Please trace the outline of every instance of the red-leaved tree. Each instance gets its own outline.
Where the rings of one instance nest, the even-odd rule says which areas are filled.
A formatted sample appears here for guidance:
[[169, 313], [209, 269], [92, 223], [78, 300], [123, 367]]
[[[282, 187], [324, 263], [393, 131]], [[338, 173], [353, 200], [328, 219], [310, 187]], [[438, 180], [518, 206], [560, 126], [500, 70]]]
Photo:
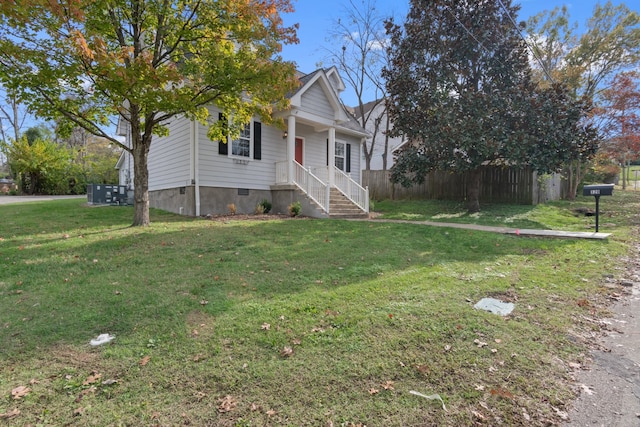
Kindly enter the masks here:
[[610, 86], [602, 92], [602, 103], [598, 112], [603, 121], [601, 128], [605, 136], [605, 142], [602, 147], [622, 165], [623, 178], [622, 183], [624, 189], [627, 183], [626, 169], [631, 161], [637, 159], [640, 154], [640, 73], [633, 71], [619, 73], [615, 76]]

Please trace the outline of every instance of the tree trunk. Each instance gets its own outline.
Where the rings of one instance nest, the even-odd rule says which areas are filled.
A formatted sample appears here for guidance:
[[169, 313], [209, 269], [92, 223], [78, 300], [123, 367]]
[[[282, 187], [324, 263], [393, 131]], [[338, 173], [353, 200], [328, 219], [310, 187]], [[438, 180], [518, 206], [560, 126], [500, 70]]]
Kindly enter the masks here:
[[132, 226], [146, 226], [150, 225], [149, 206], [148, 177], [149, 178], [147, 161], [148, 159], [148, 144], [145, 144], [139, 134], [137, 136], [133, 133], [132, 138], [132, 153], [134, 165], [134, 218]]
[[472, 170], [467, 173], [467, 209], [469, 213], [474, 213], [480, 211], [479, 199], [480, 192], [480, 188], [481, 170], [478, 168]]
[[385, 137], [385, 142], [383, 156], [383, 170], [386, 171], [388, 166], [387, 164], [387, 160], [389, 143], [389, 135], [388, 135], [390, 124], [390, 119], [389, 114], [386, 114], [386, 118], [385, 133], [384, 131]]
[[[371, 167], [372, 152], [372, 147], [371, 150], [367, 149], [366, 140], [364, 145], [365, 163], [365, 170], [370, 171]], [[373, 148], [373, 140], [372, 142], [372, 146]]]
[[578, 187], [582, 179], [583, 171], [583, 165], [581, 160], [571, 160], [567, 166], [568, 170], [568, 192], [565, 198], [570, 201], [574, 201], [576, 198]]

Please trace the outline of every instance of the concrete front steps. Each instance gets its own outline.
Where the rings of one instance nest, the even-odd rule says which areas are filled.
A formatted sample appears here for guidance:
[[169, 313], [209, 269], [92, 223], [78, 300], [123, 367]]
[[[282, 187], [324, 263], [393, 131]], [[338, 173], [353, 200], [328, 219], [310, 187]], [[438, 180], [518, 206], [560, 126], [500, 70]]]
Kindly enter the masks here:
[[331, 187], [330, 192], [329, 217], [338, 219], [342, 218], [346, 219], [359, 218], [367, 219], [369, 215], [352, 202], [337, 189]]

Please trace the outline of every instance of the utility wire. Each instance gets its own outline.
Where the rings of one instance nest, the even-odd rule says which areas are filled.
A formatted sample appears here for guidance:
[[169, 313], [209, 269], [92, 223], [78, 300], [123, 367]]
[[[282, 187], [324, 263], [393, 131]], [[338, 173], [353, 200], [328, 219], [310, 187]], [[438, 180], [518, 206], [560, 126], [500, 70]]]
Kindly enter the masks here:
[[553, 83], [555, 84], [555, 82], [541, 59], [537, 54], [535, 49], [531, 46], [520, 30], [520, 29], [508, 10], [505, 6], [502, 0], [497, 0], [507, 15], [510, 21], [514, 27], [518, 32], [518, 33], [525, 44], [539, 64], [547, 78]]
[[[477, 42], [480, 47], [488, 53], [491, 54], [492, 52], [484, 46], [482, 42], [477, 38], [475, 36], [460, 20], [452, 11], [449, 6], [445, 5], [445, 7], [448, 12], [473, 40]], [[492, 55], [492, 58], [498, 61], [502, 66], [507, 67], [501, 60]]]

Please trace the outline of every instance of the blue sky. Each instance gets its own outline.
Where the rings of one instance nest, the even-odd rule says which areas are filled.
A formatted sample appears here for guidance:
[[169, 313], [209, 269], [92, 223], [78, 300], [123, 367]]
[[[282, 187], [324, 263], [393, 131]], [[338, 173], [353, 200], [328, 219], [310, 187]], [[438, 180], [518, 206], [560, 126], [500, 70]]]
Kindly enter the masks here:
[[[297, 62], [299, 71], [306, 72], [313, 72], [327, 55], [325, 49], [330, 47], [330, 43], [326, 39], [326, 35], [338, 18], [346, 15], [345, 7], [349, 4], [344, 0], [292, 0], [296, 10], [293, 14], [284, 15], [285, 25], [300, 24], [298, 35], [300, 44], [285, 46], [283, 50], [283, 59]], [[512, 4], [521, 4], [521, 9], [517, 21], [524, 20], [545, 10], [551, 10], [558, 6], [568, 5], [571, 22], [576, 22], [583, 27], [592, 15], [596, 3], [604, 4], [607, 0], [575, 0], [571, 1], [551, 0], [516, 0]], [[396, 22], [403, 22], [409, 7], [409, 0], [377, 0], [376, 4], [382, 15], [394, 15]], [[613, 1], [614, 5], [625, 3], [630, 9], [640, 12], [640, 0], [618, 1]], [[349, 105], [354, 105], [358, 102], [348, 89], [342, 96], [344, 102]], [[353, 0], [357, 3], [361, 0]]]

